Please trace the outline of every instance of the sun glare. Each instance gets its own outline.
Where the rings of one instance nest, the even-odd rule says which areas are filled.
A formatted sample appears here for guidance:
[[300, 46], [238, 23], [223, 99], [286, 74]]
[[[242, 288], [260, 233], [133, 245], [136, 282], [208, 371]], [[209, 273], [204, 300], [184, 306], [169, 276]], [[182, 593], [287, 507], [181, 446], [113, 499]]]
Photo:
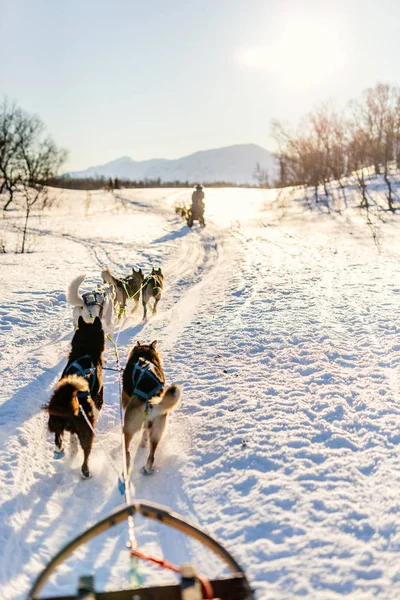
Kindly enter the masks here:
[[274, 45], [245, 48], [241, 49], [238, 56], [240, 64], [249, 68], [268, 71], [276, 74], [284, 80], [297, 85], [308, 85], [313, 82], [318, 82], [331, 73], [341, 68], [345, 63], [345, 53], [336, 30], [326, 22], [319, 23], [315, 22], [306, 22], [287, 25], [279, 39]]

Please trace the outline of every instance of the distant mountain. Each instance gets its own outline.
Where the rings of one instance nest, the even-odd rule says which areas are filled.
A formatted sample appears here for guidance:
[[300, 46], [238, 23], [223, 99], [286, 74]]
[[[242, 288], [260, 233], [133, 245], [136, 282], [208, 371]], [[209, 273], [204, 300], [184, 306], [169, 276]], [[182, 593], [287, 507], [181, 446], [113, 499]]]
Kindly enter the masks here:
[[276, 176], [277, 172], [276, 158], [271, 152], [255, 144], [241, 144], [222, 148], [202, 151], [175, 160], [161, 159], [156, 159], [141, 161], [135, 161], [129, 157], [123, 157], [100, 166], [92, 167], [87, 170], [69, 173], [70, 177], [85, 178], [109, 177], [133, 180], [155, 179], [159, 178], [163, 181], [183, 181], [207, 183], [222, 181], [240, 184], [256, 184], [255, 171], [258, 163], [260, 168], [268, 173], [271, 182]]

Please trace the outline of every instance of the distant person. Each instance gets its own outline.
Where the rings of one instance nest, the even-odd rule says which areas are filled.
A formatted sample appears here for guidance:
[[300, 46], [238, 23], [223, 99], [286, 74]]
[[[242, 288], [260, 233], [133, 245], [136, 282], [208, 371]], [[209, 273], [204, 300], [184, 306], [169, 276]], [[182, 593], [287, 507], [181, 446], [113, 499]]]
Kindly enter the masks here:
[[195, 220], [199, 221], [201, 227], [205, 227], [204, 214], [205, 206], [204, 201], [204, 197], [203, 186], [197, 183], [195, 191], [192, 194], [192, 204], [189, 213], [187, 223], [188, 227], [192, 227]]

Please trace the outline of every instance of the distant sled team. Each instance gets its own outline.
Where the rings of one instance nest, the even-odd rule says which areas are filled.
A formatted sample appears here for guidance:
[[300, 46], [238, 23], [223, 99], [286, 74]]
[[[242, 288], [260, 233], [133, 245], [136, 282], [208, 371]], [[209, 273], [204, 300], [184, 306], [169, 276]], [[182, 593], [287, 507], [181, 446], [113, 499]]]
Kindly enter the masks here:
[[[132, 274], [122, 279], [113, 276], [108, 268], [100, 272], [104, 285], [98, 285], [94, 290], [80, 295], [79, 288], [86, 276], [82, 274], [73, 280], [67, 290], [67, 300], [73, 307], [73, 320], [75, 331], [67, 364], [45, 409], [49, 415], [48, 428], [55, 436], [55, 458], [64, 457], [64, 434], [69, 431], [71, 437], [70, 442], [73, 449], [78, 439], [83, 450], [84, 458], [81, 468], [84, 478], [90, 477], [89, 458], [95, 434], [96, 421], [103, 404], [103, 354], [105, 350], [105, 335], [102, 324], [111, 329], [114, 311], [120, 317], [126, 310], [128, 301], [133, 300], [132, 314], [138, 307], [141, 294], [144, 313], [143, 318], [147, 317], [147, 306], [151, 300], [154, 315], [163, 290], [164, 278], [161, 268], [153, 269], [146, 278], [141, 269], [132, 269]], [[131, 461], [129, 449], [134, 434], [143, 430], [142, 445], [150, 444], [150, 451], [147, 461], [142, 470], [143, 474], [152, 474], [154, 467], [155, 452], [166, 428], [169, 413], [179, 404], [182, 389], [176, 384], [165, 389], [165, 377], [160, 356], [156, 349], [157, 340], [148, 345], [138, 342], [131, 351], [122, 377], [123, 385], [121, 402], [124, 412], [123, 433], [125, 440], [127, 466]]]
[[136, 270], [132, 267], [132, 274], [120, 279], [112, 275], [108, 268], [102, 271], [101, 275], [104, 286], [99, 285], [93, 290], [80, 295], [79, 289], [87, 275], [79, 275], [69, 285], [66, 296], [67, 302], [73, 306], [73, 317], [74, 327], [78, 328], [78, 320], [80, 315], [88, 323], [92, 323], [95, 317], [99, 317], [102, 322], [108, 329], [112, 329], [114, 312], [120, 317], [126, 312], [127, 302], [132, 300], [134, 304], [131, 313], [135, 312], [139, 305], [141, 294], [144, 314], [143, 318], [147, 318], [147, 308], [149, 301], [153, 298], [153, 314], [156, 314], [158, 302], [160, 301], [163, 289], [164, 277], [161, 268], [156, 269], [152, 268], [151, 274], [145, 277], [141, 269]]

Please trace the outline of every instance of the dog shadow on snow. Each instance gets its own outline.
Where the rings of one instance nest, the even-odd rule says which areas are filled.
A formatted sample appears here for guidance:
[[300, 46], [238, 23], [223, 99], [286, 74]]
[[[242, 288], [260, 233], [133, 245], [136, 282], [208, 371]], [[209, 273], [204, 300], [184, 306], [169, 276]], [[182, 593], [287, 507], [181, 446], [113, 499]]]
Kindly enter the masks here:
[[185, 224], [179, 230], [173, 231], [159, 238], [155, 239], [151, 242], [152, 245], [174, 240], [177, 239], [186, 235], [191, 231], [189, 227]]
[[56, 366], [47, 369], [35, 379], [20, 389], [0, 406], [0, 440], [3, 434], [11, 434], [15, 433], [17, 427], [20, 427], [33, 416], [41, 412], [41, 407], [48, 401], [55, 383], [61, 375], [63, 369], [67, 361], [63, 357]]
[[[94, 523], [111, 513], [124, 502], [118, 490], [116, 479], [114, 488], [107, 487], [110, 494], [104, 498], [105, 480], [100, 475], [89, 480], [82, 480], [77, 470], [71, 468], [67, 461], [60, 461], [57, 471], [51, 475], [44, 473], [39, 475], [32, 486], [4, 503], [1, 508], [3, 516], [7, 516], [1, 527], [3, 543], [7, 549], [7, 558], [4, 556], [4, 563], [8, 562], [7, 571], [11, 578], [22, 573], [28, 576], [31, 584], [40, 571], [52, 557], [63, 546]], [[120, 538], [106, 559], [111, 565], [117, 562], [119, 553], [123, 550], [127, 535], [126, 528], [121, 525], [114, 528], [106, 536], [100, 536], [84, 546], [85, 553], [74, 553], [68, 560], [68, 568], [55, 573], [45, 588], [48, 592], [75, 591], [79, 576], [93, 572], [95, 558], [104, 550], [104, 545], [116, 538]], [[96, 580], [100, 588], [106, 584], [111, 570], [107, 568], [101, 578], [102, 568], [96, 572]], [[23, 526], [14, 528], [13, 524], [18, 522], [18, 515], [30, 513]], [[106, 502], [89, 501], [95, 497], [103, 497]], [[58, 513], [62, 502], [62, 514]], [[62, 499], [59, 494], [61, 489]], [[68, 489], [68, 494], [63, 493]], [[58, 498], [53, 498], [58, 493]]]
[[[126, 353], [130, 352], [131, 348], [135, 343], [137, 338], [145, 327], [148, 321], [146, 319], [131, 327], [129, 326], [125, 329], [121, 330], [121, 332], [118, 337], [118, 346], [126, 348]], [[126, 365], [124, 363], [123, 367]]]

